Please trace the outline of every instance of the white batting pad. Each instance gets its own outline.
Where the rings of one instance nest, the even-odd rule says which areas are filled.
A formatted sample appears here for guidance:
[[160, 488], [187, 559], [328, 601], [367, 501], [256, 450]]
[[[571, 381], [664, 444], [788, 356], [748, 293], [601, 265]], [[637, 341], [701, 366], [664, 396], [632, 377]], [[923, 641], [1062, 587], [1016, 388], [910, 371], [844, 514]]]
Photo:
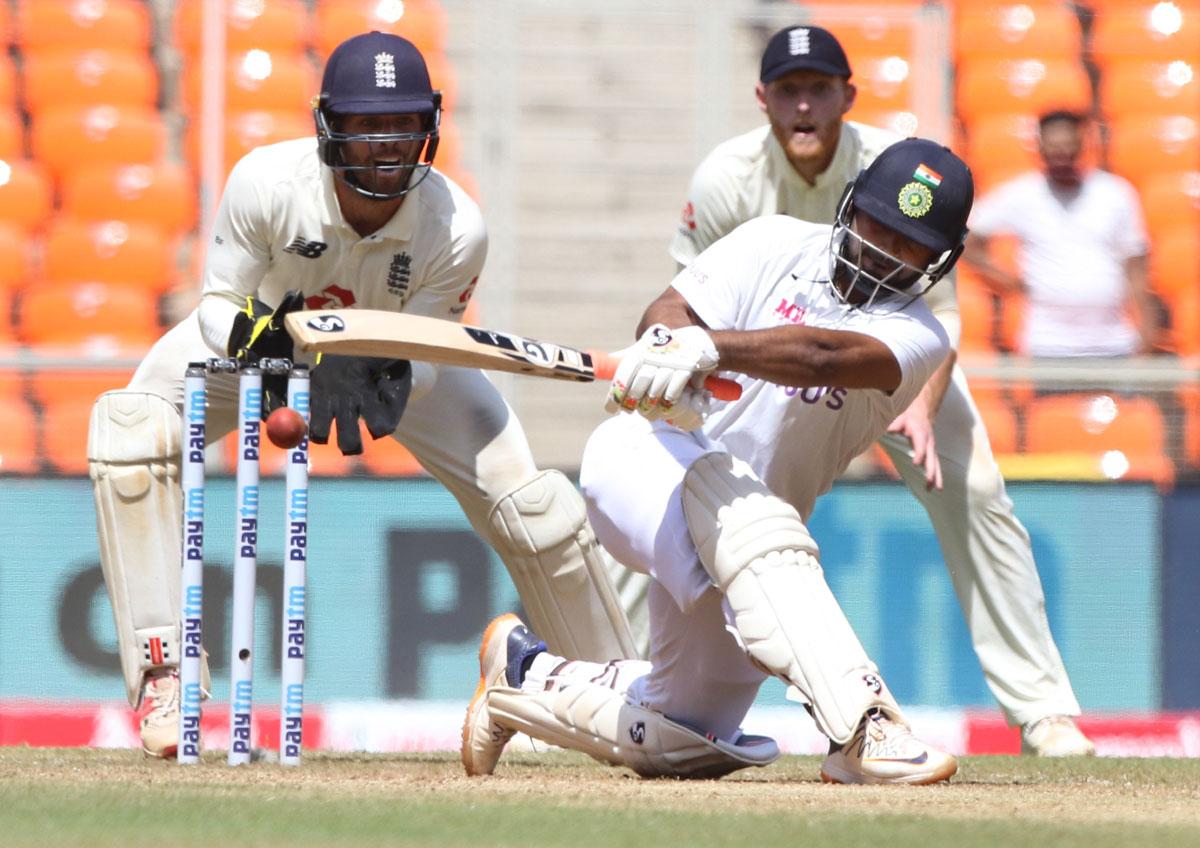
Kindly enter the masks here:
[[608, 764], [625, 766], [645, 777], [716, 778], [745, 767], [768, 765], [780, 756], [776, 743], [767, 737], [744, 736], [735, 744], [709, 738], [654, 711], [629, 703], [623, 694], [607, 686], [585, 682], [572, 683], [533, 693], [498, 686], [488, 692], [488, 709], [491, 720], [545, 742], [580, 751]]
[[693, 463], [684, 478], [682, 499], [689, 530], [704, 567], [724, 596], [734, 616], [737, 637], [751, 658], [766, 671], [797, 687], [809, 699], [818, 728], [837, 743], [846, 743], [869, 707], [879, 706], [898, 721], [905, 721], [874, 665], [867, 656], [824, 579], [818, 559], [818, 548], [795, 509], [772, 493], [744, 462], [720, 452], [706, 454]]
[[93, 407], [89, 430], [88, 455], [95, 502], [101, 564], [115, 618], [121, 664], [130, 703], [137, 707], [144, 674], [150, 669], [177, 666], [179, 658], [181, 492], [179, 486], [180, 416], [175, 406], [157, 395], [119, 390], [101, 395]]
[[514, 581], [533, 630], [546, 641], [551, 651], [567, 658], [600, 661], [636, 657], [635, 648], [629, 626], [614, 589], [595, 535], [587, 519], [583, 500], [569, 480], [558, 471], [543, 471], [499, 500], [490, 517], [495, 547]]

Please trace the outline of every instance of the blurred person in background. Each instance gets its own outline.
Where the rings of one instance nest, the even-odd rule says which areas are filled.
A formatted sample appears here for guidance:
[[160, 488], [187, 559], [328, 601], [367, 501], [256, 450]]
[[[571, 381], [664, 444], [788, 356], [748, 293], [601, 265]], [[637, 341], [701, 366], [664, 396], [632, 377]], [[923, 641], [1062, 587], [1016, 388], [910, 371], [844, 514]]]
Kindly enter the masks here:
[[[1023, 295], [1026, 304], [1019, 352], [1034, 357], [1122, 356], [1153, 353], [1159, 345], [1158, 311], [1148, 288], [1148, 238], [1137, 190], [1123, 177], [1083, 164], [1086, 117], [1063, 109], [1043, 114], [1038, 121], [1038, 151], [1044, 167], [1009, 180], [982, 197], [975, 208], [964, 258], [995, 293]], [[993, 238], [1015, 236], [1019, 246], [1016, 273], [996, 263]]]
[[[358, 306], [460, 321], [484, 265], [488, 238], [478, 205], [456, 184], [434, 168], [442, 95], [432, 87], [424, 58], [412, 43], [396, 35], [373, 32], [349, 38], [330, 54], [314, 109], [316, 135], [261, 147], [244, 156], [229, 175], [207, 250], [200, 306], [156, 342], [125, 389], [103, 394], [93, 407], [88, 446], [102, 568], [114, 615], [127, 698], [139, 710], [141, 746], [148, 756], [174, 757], [179, 736], [180, 576], [181, 493], [179, 475], [183, 381], [188, 363], [229, 356], [251, 366], [264, 357], [292, 358], [294, 347], [281, 319], [289, 310]], [[345, 455], [361, 454], [360, 418], [372, 437], [394, 436], [454, 495], [472, 525], [504, 561], [531, 620], [556, 650], [581, 659], [633, 655], [633, 643], [579, 493], [562, 472], [537, 469], [519, 420], [482, 370], [365, 357], [324, 356], [312, 371], [310, 437], [326, 443], [336, 420], [337, 444]], [[213, 444], [235, 429], [238, 406], [237, 375], [219, 372], [207, 380], [207, 440]], [[264, 374], [263, 415], [283, 403], [286, 377]]]
[[[881, 443], [904, 481], [928, 512], [987, 683], [1010, 724], [1020, 726], [1023, 752], [1045, 756], [1088, 755], [1095, 749], [1073, 721], [1081, 712], [1049, 626], [1042, 587], [1028, 533], [1016, 517], [981, 418], [956, 359], [960, 323], [953, 281], [948, 278], [925, 297], [949, 336], [953, 349], [910, 406], [893, 421]], [[850, 64], [835, 35], [817, 26], [792, 26], [773, 34], [763, 54], [756, 98], [769, 123], [718, 145], [696, 169], [670, 253], [682, 269], [706, 248], [750, 218], [780, 214], [832, 225], [845, 187], [899, 136], [845, 119], [857, 95]], [[623, 600], [638, 637], [645, 639], [644, 602], [637, 602], [640, 575], [616, 572]], [[783, 300], [778, 306], [785, 321], [804, 325], [806, 313]], [[913, 177], [932, 192], [940, 182], [940, 174], [924, 172]]]

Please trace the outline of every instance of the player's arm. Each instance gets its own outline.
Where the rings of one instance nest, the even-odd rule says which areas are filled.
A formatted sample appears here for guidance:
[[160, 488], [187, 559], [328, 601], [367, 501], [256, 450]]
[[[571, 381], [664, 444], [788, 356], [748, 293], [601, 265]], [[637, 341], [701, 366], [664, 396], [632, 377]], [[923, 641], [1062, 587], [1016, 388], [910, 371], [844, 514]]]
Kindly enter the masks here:
[[1128, 296], [1133, 308], [1138, 330], [1141, 338], [1141, 353], [1153, 353], [1157, 347], [1159, 332], [1157, 320], [1157, 311], [1149, 290], [1148, 256], [1144, 254], [1127, 258], [1123, 264]]
[[[898, 388], [902, 376], [900, 366], [890, 348], [879, 339], [860, 333], [800, 326], [782, 326], [758, 330], [708, 330], [721, 370], [737, 372], [780, 385], [800, 387], [834, 385], [856, 388], [872, 388], [890, 392]], [[639, 324], [639, 338], [655, 323], [671, 329], [705, 326], [680, 292], [671, 286], [648, 307]]]
[[987, 286], [998, 294], [1024, 294], [1027, 287], [1022, 277], [1005, 269], [994, 261], [991, 246], [991, 237], [971, 231], [966, 238], [962, 260], [971, 266]]

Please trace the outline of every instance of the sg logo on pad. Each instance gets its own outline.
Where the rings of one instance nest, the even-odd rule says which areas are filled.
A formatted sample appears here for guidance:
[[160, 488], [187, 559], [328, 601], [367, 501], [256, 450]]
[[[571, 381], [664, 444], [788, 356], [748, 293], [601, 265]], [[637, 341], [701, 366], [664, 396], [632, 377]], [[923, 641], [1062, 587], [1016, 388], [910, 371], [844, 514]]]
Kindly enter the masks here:
[[346, 327], [344, 321], [339, 317], [335, 315], [320, 315], [311, 319], [307, 322], [307, 326], [316, 331], [326, 333], [334, 333], [344, 331]]

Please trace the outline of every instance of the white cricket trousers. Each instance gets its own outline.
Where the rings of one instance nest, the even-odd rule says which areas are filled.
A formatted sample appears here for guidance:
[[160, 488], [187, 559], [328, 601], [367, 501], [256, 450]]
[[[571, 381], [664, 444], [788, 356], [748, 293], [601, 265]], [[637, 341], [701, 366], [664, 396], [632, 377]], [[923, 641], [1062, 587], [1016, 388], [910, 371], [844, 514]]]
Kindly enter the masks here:
[[751, 663], [732, 634], [722, 594], [712, 585], [692, 542], [682, 509], [681, 490], [684, 474], [694, 461], [711, 450], [691, 435], [665, 425], [655, 426], [638, 415], [620, 414], [603, 422], [588, 440], [581, 463], [580, 483], [593, 527], [601, 543], [622, 565], [652, 577], [648, 592], [650, 636], [649, 645], [650, 671], [633, 682], [627, 691], [632, 700], [727, 741], [732, 742], [766, 675]]

